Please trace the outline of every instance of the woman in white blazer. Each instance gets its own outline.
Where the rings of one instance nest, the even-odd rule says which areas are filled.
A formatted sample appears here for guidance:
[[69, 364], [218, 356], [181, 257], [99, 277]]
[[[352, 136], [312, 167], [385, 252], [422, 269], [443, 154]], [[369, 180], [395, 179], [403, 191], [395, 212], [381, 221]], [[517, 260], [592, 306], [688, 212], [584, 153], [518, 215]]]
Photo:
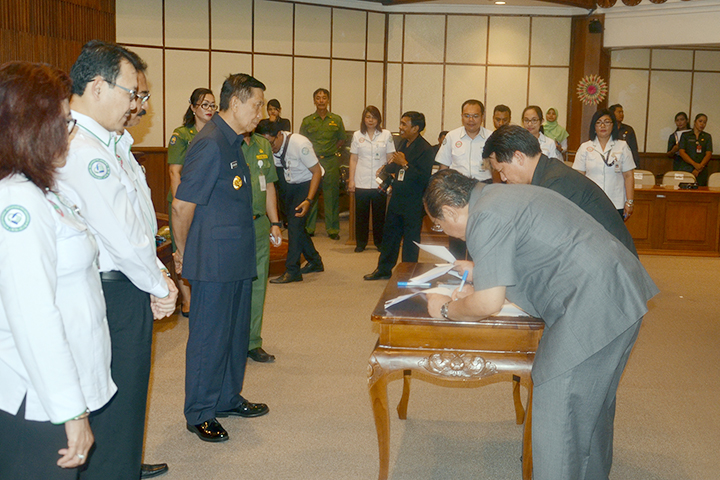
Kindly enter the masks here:
[[365, 108], [362, 115], [360, 130], [354, 132], [350, 149], [348, 191], [355, 194], [355, 225], [356, 245], [355, 252], [362, 252], [367, 246], [369, 235], [369, 221], [372, 209], [372, 227], [374, 244], [379, 249], [382, 243], [387, 199], [387, 195], [379, 190], [376, 181], [376, 173], [382, 166], [387, 164], [391, 154], [396, 151], [391, 132], [382, 128], [382, 115], [377, 107], [370, 105]]
[[108, 402], [117, 389], [110, 376], [110, 341], [100, 280], [97, 268], [97, 248], [94, 238], [76, 209], [55, 187], [55, 170], [64, 164], [70, 137], [76, 128], [69, 109], [70, 81], [65, 73], [47, 65], [13, 62], [0, 67], [0, 225], [0, 394], [0, 451], [4, 452], [0, 467], [0, 478], [70, 479], [77, 475], [76, 467], [85, 463], [94, 440], [87, 416]]
[[632, 215], [634, 208], [634, 173], [635, 165], [630, 148], [626, 142], [618, 139], [618, 123], [613, 114], [607, 109], [601, 109], [594, 114], [591, 121], [589, 134], [590, 140], [581, 144], [576, 153], [573, 168], [581, 172], [600, 186], [614, 204], [622, 218], [626, 220]]

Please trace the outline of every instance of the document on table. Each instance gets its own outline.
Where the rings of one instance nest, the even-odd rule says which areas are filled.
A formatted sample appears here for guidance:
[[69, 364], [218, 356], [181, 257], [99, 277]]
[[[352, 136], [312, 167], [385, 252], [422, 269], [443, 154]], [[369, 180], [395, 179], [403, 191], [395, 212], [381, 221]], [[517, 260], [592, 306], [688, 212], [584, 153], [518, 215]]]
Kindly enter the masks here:
[[436, 267], [422, 274], [412, 278], [407, 283], [420, 283], [429, 282], [447, 273], [460, 277], [458, 273], [451, 269], [455, 266], [451, 263], [447, 263], [443, 264], [436, 264]]
[[451, 296], [453, 291], [458, 287], [452, 286], [442, 286], [438, 287], [427, 289], [400, 296], [385, 302], [385, 308], [388, 308], [412, 297], [420, 294], [435, 293], [448, 296]]
[[440, 258], [448, 263], [453, 263], [457, 260], [448, 249], [447, 247], [439, 245], [427, 245], [414, 242], [419, 248], [427, 252]]
[[[433, 288], [427, 289], [396, 297], [385, 302], [385, 310], [393, 306], [417, 295], [424, 294], [440, 294], [450, 297], [457, 286], [445, 285], [435, 287]], [[514, 303], [510, 302], [506, 299], [500, 311], [492, 316], [501, 316], [514, 317], [531, 316], [524, 311]]]

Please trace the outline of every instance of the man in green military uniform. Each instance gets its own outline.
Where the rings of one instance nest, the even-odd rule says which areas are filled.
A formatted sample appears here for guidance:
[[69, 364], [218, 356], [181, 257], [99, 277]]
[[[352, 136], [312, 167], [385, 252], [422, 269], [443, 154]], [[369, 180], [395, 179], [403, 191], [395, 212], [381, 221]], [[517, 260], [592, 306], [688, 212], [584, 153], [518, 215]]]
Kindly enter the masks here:
[[[326, 229], [330, 239], [339, 240], [339, 162], [340, 150], [346, 139], [346, 134], [342, 119], [339, 115], [329, 112], [330, 93], [327, 89], [319, 88], [314, 92], [313, 96], [316, 112], [304, 118], [300, 128], [299, 133], [311, 141], [318, 160], [325, 171], [322, 181], [322, 189], [324, 201]], [[318, 209], [317, 202], [314, 202], [308, 215], [307, 220], [306, 230], [310, 235], [314, 235]]]
[[269, 273], [270, 241], [277, 247], [281, 242], [281, 233], [277, 210], [277, 195], [274, 183], [278, 180], [273, 158], [271, 144], [262, 136], [254, 133], [245, 135], [241, 147], [245, 159], [251, 172], [252, 200], [254, 223], [256, 239], [256, 253], [257, 277], [252, 283], [250, 337], [248, 351], [248, 357], [257, 362], [273, 362], [275, 357], [265, 352], [262, 346], [261, 332], [265, 297]]
[[[198, 132], [194, 124], [187, 126], [183, 125], [175, 129], [169, 143], [167, 160], [170, 178], [170, 190], [168, 191], [167, 200], [169, 205], [171, 204], [180, 181], [181, 174], [189, 144]], [[171, 206], [169, 210], [171, 217]]]

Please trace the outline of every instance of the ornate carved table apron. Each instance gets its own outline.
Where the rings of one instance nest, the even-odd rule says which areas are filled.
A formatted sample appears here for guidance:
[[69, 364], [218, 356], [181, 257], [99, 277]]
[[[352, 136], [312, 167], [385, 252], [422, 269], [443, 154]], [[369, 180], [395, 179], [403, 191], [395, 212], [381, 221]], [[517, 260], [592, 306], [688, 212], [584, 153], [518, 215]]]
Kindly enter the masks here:
[[[387, 392], [387, 385], [393, 372], [403, 371], [403, 393], [397, 408], [399, 419], [406, 419], [411, 375], [413, 371], [445, 380], [478, 383], [489, 376], [498, 375], [512, 381], [517, 424], [524, 423], [522, 476], [524, 480], [530, 480], [532, 475], [531, 424], [532, 381], [530, 375], [532, 364], [544, 326], [542, 320], [531, 317], [491, 317], [480, 322], [461, 322], [441, 320], [429, 317], [425, 297], [417, 296], [386, 309], [384, 302], [413, 290], [397, 288], [397, 281], [404, 281], [432, 268], [432, 264], [401, 263], [396, 269], [372, 314], [371, 320], [379, 325], [379, 339], [369, 359], [368, 382], [378, 437], [379, 455], [379, 480], [386, 480], [389, 472], [389, 434], [390, 427]], [[520, 383], [528, 387], [527, 415], [520, 398]]]

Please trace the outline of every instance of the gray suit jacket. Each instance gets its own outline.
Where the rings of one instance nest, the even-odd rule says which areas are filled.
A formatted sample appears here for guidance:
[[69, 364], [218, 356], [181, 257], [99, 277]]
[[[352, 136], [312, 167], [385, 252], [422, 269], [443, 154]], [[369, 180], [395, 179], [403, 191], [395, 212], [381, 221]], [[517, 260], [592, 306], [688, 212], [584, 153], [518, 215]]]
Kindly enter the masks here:
[[487, 185], [479, 184], [471, 195], [466, 236], [469, 251], [475, 262], [473, 276], [475, 289], [480, 290], [497, 286], [507, 286], [507, 297], [529, 313], [543, 319], [546, 326], [534, 363], [532, 380], [539, 384], [569, 370], [601, 349], [639, 320], [647, 311], [646, 302], [659, 291], [640, 262], [625, 246], [580, 208], [554, 191], [530, 185]]

